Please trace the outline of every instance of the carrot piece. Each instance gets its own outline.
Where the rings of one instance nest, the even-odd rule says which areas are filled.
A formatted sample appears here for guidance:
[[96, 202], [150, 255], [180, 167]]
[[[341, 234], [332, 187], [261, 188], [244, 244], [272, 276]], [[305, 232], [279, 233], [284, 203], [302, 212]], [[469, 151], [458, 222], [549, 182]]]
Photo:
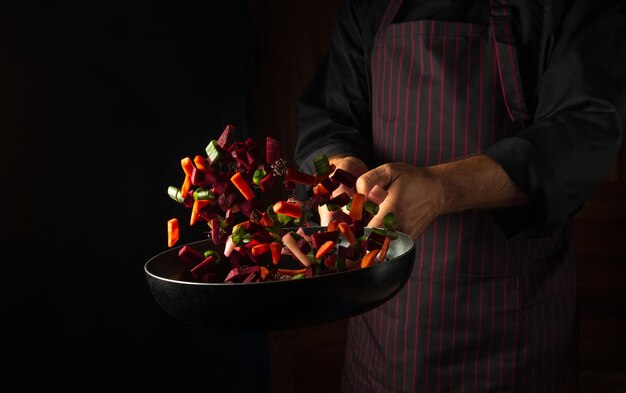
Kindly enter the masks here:
[[384, 241], [383, 242], [378, 259], [380, 262], [384, 261], [384, 257], [385, 258], [390, 246], [391, 242], [391, 238], [388, 236], [386, 236]]
[[205, 158], [199, 155], [196, 155], [193, 161], [195, 165], [197, 168], [202, 170], [205, 171], [208, 169], [209, 164]]
[[274, 241], [269, 244], [270, 249], [272, 257], [272, 261], [274, 265], [277, 265], [280, 261], [282, 250], [282, 244], [279, 242]]
[[351, 229], [349, 224], [345, 222], [339, 222], [338, 225], [340, 231], [344, 237], [348, 242], [353, 247], [357, 245], [357, 240], [352, 230]]
[[170, 247], [174, 246], [179, 239], [179, 223], [177, 218], [173, 218], [169, 220], [168, 220], [167, 224], [168, 246], [169, 247]]
[[327, 227], [327, 232], [331, 232], [339, 230], [338, 223], [339, 225], [339, 220], [335, 219], [335, 220], [330, 221]]
[[293, 276], [298, 274], [302, 274], [306, 273], [307, 268], [297, 269], [290, 269], [280, 268], [276, 270], [279, 275], [286, 275]]
[[259, 269], [260, 269], [261, 279], [264, 281], [269, 273], [269, 269], [268, 268], [264, 266], [260, 266]]
[[359, 193], [358, 192], [353, 195], [352, 199], [352, 203], [350, 208], [349, 215], [355, 220], [359, 220], [362, 218], [362, 214], [366, 198], [365, 194]]
[[336, 244], [337, 243], [331, 240], [328, 240], [320, 246], [316, 253], [315, 257], [318, 259], [322, 258], [324, 256], [328, 253], [335, 247]]
[[181, 161], [181, 165], [185, 175], [191, 177], [193, 172], [193, 170], [195, 167], [192, 161], [189, 157], [184, 157]]
[[284, 215], [295, 218], [300, 218], [302, 214], [301, 207], [296, 204], [283, 201], [278, 201], [273, 205], [273, 209], [275, 213]]
[[312, 188], [314, 195], [322, 195], [329, 194], [329, 192], [321, 183], [319, 184], [318, 184]]
[[274, 222], [269, 216], [265, 215], [261, 217], [260, 223], [265, 227], [270, 227], [274, 225]]
[[240, 172], [236, 172], [231, 178], [231, 181], [237, 188], [245, 198], [246, 200], [250, 200], [254, 198], [254, 193], [248, 184], [243, 176]]
[[185, 176], [183, 184], [181, 187], [181, 196], [183, 199], [186, 198], [188, 193], [191, 188], [192, 184], [191, 179], [191, 175], [189, 175], [185, 174]]
[[362, 258], [361, 263], [361, 267], [363, 268], [371, 266], [376, 263], [376, 257], [379, 253], [380, 249], [374, 249], [370, 251]]
[[261, 243], [252, 247], [251, 252], [252, 256], [257, 256], [262, 255], [270, 251], [270, 249], [269, 244], [265, 243]]
[[206, 206], [209, 202], [209, 200], [194, 200], [190, 219], [190, 225], [194, 225], [197, 221], [200, 216], [200, 212], [204, 206]]

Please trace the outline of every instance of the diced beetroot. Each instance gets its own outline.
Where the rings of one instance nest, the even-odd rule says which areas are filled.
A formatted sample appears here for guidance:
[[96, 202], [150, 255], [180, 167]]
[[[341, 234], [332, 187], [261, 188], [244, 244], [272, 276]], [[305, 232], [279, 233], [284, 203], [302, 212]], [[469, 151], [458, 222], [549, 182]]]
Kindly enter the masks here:
[[219, 195], [218, 200], [219, 205], [222, 210], [226, 211], [230, 209], [235, 205], [243, 201], [244, 199], [240, 193], [236, 192], [231, 192]]
[[179, 251], [178, 254], [181, 259], [191, 264], [195, 265], [201, 262], [205, 259], [203, 254], [202, 254], [188, 245], [184, 245]]
[[253, 233], [252, 238], [260, 243], [268, 243], [268, 244], [274, 240], [273, 236], [264, 228], [262, 228], [256, 232]]
[[242, 282], [242, 283], [246, 283], [255, 282], [259, 281], [259, 276], [257, 272], [250, 272], [252, 273], [248, 274]]
[[206, 179], [206, 172], [197, 168], [194, 167], [192, 171], [191, 177], [191, 181], [192, 185], [203, 188], [207, 185], [209, 184]]
[[267, 191], [271, 189], [278, 183], [280, 179], [278, 176], [274, 176], [272, 172], [268, 172], [260, 181], [260, 185], [261, 189], [263, 192]]
[[248, 153], [246, 149], [237, 149], [231, 153], [235, 159], [238, 167], [243, 167], [248, 171], [250, 170], [251, 166], [248, 159]]
[[201, 210], [200, 211], [200, 217], [206, 221], [207, 222], [209, 222], [217, 216], [217, 211], [219, 207], [219, 206], [216, 202], [203, 206]]
[[193, 208], [194, 201], [193, 192], [191, 189], [190, 191], [185, 194], [183, 198], [183, 205], [187, 208]]
[[312, 242], [315, 249], [319, 249], [319, 247], [327, 241], [332, 241], [337, 242], [340, 232], [341, 231], [334, 231], [330, 232], [326, 231], [320, 231], [311, 235]]
[[314, 185], [316, 178], [313, 176], [299, 171], [294, 168], [287, 168], [285, 175], [285, 179], [292, 182], [307, 185]]
[[374, 231], [371, 231], [368, 235], [366, 240], [366, 244], [365, 248], [369, 251], [375, 249], [379, 249], [381, 248], [385, 238], [385, 235], [383, 234], [378, 233]]
[[321, 183], [328, 192], [331, 193], [336, 189], [338, 188], [341, 183], [331, 177], [326, 177]]
[[256, 222], [251, 220], [246, 220], [242, 225], [243, 228], [245, 232], [252, 234], [259, 232], [265, 231], [265, 228], [260, 224]]
[[280, 150], [280, 145], [279, 141], [273, 138], [268, 136], [266, 139], [266, 162], [271, 165], [276, 161], [281, 158]]
[[335, 205], [342, 207], [346, 205], [351, 201], [351, 197], [345, 192], [342, 192], [342, 193], [332, 198], [328, 201], [328, 204]]
[[234, 267], [238, 267], [242, 265], [244, 265], [248, 263], [248, 258], [246, 254], [241, 252], [241, 248], [237, 247], [235, 247], [230, 254], [229, 257], [230, 264]]
[[357, 178], [352, 174], [338, 167], [330, 177], [331, 178], [337, 181], [338, 181], [344, 185], [349, 188], [353, 188], [355, 186]]
[[324, 265], [332, 269], [336, 269], [336, 266], [337, 254], [327, 254], [327, 255], [324, 259]]
[[214, 253], [195, 266], [190, 270], [191, 274], [197, 279], [199, 279], [204, 275], [214, 269], [217, 265], [217, 258]]
[[341, 209], [338, 209], [338, 210], [331, 212], [331, 220], [337, 220], [341, 222], [345, 222], [352, 225], [353, 219]]
[[364, 235], [364, 224], [363, 220], [353, 220], [353, 224], [352, 222], [351, 227], [354, 236], [358, 238]]
[[351, 259], [355, 260], [360, 259], [361, 255], [361, 250], [357, 248], [348, 246], [349, 247], [343, 246], [339, 246], [337, 251], [337, 255], [341, 257], [343, 257], [347, 259]]
[[245, 278], [254, 273], [258, 273], [259, 269], [259, 265], [244, 265], [231, 269], [224, 280], [224, 281], [237, 282], [242, 282]]
[[302, 238], [296, 242], [297, 246], [303, 254], [308, 254], [308, 253], [311, 249], [311, 247], [309, 243], [306, 239]]
[[215, 180], [213, 184], [213, 191], [215, 195], [220, 195], [235, 187], [230, 180], [230, 176], [226, 173], [221, 173], [217, 175]]
[[227, 124], [221, 135], [217, 141], [218, 145], [224, 149], [227, 149], [235, 140], [235, 126], [231, 125], [232, 124]]
[[221, 241], [220, 236], [220, 222], [219, 218], [215, 218], [211, 220], [211, 238], [214, 244], [220, 244]]

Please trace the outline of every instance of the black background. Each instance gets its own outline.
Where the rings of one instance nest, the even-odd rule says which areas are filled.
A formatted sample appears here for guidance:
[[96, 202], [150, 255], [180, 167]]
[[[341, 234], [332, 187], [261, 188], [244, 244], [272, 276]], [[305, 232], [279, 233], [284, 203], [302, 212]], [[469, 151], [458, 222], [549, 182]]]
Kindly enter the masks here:
[[[138, 1], [122, 2], [20, 2], [21, 9], [4, 9], [1, 80], [2, 128], [0, 132], [2, 191], [2, 257], [0, 276], [2, 307], [2, 365], [0, 375], [3, 385], [15, 381], [22, 390], [37, 386], [64, 391], [101, 391], [126, 388], [141, 391], [263, 392], [267, 390], [269, 370], [266, 336], [262, 333], [215, 331], [187, 326], [165, 313], [154, 301], [144, 276], [143, 265], [152, 256], [166, 249], [166, 220], [183, 212], [167, 195], [167, 186], [182, 184], [180, 158], [202, 153], [209, 140], [217, 138], [228, 122], [234, 124], [241, 136], [255, 137], [255, 89], [258, 54], [256, 36], [249, 23], [249, 9], [246, 1]], [[180, 242], [201, 239], [202, 232], [184, 231]]]

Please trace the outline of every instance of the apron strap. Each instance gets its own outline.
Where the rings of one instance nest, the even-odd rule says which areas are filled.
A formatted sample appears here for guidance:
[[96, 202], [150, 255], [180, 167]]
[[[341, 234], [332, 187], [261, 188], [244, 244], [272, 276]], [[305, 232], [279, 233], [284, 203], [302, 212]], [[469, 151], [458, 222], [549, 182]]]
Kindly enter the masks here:
[[390, 1], [380, 23], [377, 34], [380, 35], [381, 32], [391, 24], [401, 5], [404, 0], [390, 0]]
[[490, 27], [492, 31], [498, 69], [504, 100], [509, 116], [513, 122], [519, 123], [530, 118], [526, 108], [519, 70], [516, 50], [512, 35], [511, 12], [510, 0], [490, 0]]

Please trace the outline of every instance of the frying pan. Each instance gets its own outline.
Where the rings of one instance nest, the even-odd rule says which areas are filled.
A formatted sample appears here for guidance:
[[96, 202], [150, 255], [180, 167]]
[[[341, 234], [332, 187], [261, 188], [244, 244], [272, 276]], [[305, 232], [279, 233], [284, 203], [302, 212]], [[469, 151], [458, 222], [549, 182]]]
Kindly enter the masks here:
[[[406, 234], [398, 231], [398, 238], [392, 241], [385, 261], [369, 267], [293, 280], [240, 283], [202, 283], [184, 280], [189, 276], [188, 267], [181, 263], [177, 253], [182, 246], [169, 249], [150, 258], [144, 265], [145, 275], [152, 294], [162, 309], [182, 322], [195, 326], [216, 329], [245, 331], [280, 330], [306, 327], [330, 322], [364, 313], [384, 303], [396, 294], [406, 283], [412, 271], [415, 252], [415, 242]], [[198, 250], [207, 249], [211, 243], [209, 239], [186, 244]], [[305, 232], [309, 234], [326, 229], [323, 227], [304, 227]], [[372, 228], [365, 228], [366, 235]]]

